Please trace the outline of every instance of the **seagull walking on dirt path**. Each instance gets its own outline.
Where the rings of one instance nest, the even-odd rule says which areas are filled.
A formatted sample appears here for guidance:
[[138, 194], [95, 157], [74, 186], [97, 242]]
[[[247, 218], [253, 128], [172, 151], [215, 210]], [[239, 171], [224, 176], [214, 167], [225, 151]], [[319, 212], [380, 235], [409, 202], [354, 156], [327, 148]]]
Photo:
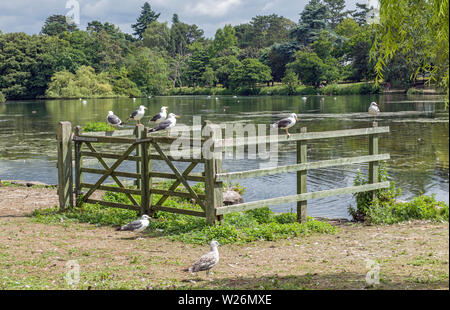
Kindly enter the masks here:
[[288, 131], [288, 128], [293, 127], [296, 123], [296, 121], [300, 121], [295, 113], [291, 113], [289, 117], [282, 119], [279, 121], [271, 125], [272, 129], [273, 128], [285, 129], [286, 133], [289, 139], [290, 135]]
[[150, 217], [148, 215], [144, 214], [145, 215], [142, 215], [141, 219], [139, 219], [127, 224], [116, 229], [116, 231], [127, 231], [140, 232], [146, 229], [149, 225], [149, 221]]
[[191, 273], [195, 273], [201, 271], [205, 271], [208, 276], [210, 271], [219, 261], [219, 255], [218, 246], [220, 246], [221, 245], [217, 242], [218, 241], [212, 240], [210, 244], [211, 251], [207, 253], [202, 256], [190, 267], [183, 271], [187, 271]]

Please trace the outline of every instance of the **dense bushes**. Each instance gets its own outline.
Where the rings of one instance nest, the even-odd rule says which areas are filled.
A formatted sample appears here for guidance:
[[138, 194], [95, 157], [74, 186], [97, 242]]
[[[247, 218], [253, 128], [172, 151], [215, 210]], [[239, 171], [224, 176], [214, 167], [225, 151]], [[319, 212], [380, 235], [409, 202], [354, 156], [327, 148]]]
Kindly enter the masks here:
[[2, 92], [0, 90], [0, 103], [2, 103], [6, 102], [6, 98]]

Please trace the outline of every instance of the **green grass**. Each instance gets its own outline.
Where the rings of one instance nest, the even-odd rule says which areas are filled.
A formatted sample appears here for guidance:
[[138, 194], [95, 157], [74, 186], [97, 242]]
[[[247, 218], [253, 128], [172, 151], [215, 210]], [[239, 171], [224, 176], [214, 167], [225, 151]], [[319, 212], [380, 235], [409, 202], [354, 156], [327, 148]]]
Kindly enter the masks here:
[[[151, 221], [147, 231], [150, 237], [164, 236], [170, 239], [193, 244], [205, 244], [214, 239], [223, 244], [236, 243], [240, 244], [262, 240], [274, 240], [305, 235], [312, 233], [336, 233], [336, 228], [328, 223], [319, 221], [309, 217], [306, 222], [301, 224], [297, 222], [295, 213], [288, 213], [276, 214], [267, 207], [260, 208], [241, 213], [231, 213], [224, 216], [224, 220], [222, 225], [211, 226], [207, 225], [205, 218], [166, 212], [156, 212], [154, 220]], [[73, 222], [80, 222], [98, 225], [107, 225], [111, 226], [122, 225], [136, 219], [139, 215], [137, 211], [114, 208], [109, 208], [92, 204], [85, 204], [81, 207], [70, 209], [63, 213], [59, 212], [57, 208], [35, 210], [32, 215], [34, 221], [42, 223], [60, 223], [64, 225]], [[189, 199], [177, 198], [166, 199], [164, 206], [194, 210], [200, 210], [199, 206], [192, 204]], [[128, 198], [123, 193], [106, 192], [104, 200], [124, 203], [129, 203]], [[203, 186], [198, 183], [194, 187], [195, 192], [201, 193], [204, 191]], [[170, 187], [171, 182], [159, 184], [160, 189]], [[159, 199], [161, 195], [153, 195], [154, 203]]]
[[109, 131], [113, 131], [116, 129], [105, 122], [89, 122], [83, 127], [83, 131], [86, 132], [90, 132]]

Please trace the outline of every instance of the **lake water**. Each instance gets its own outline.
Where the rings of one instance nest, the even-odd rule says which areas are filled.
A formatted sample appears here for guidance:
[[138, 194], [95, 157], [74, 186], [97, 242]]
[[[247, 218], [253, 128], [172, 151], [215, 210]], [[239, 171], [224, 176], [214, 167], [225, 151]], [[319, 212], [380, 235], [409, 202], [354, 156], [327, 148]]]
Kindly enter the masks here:
[[[388, 173], [397, 186], [402, 188], [402, 200], [421, 194], [435, 194], [437, 199], [449, 202], [449, 131], [448, 113], [444, 113], [444, 98], [440, 96], [409, 96], [392, 94], [367, 96], [309, 96], [304, 100], [300, 97], [246, 97], [218, 96], [218, 99], [200, 96], [154, 97], [147, 99], [96, 99], [88, 99], [86, 105], [78, 100], [53, 100], [15, 101], [0, 105], [0, 180], [14, 179], [43, 182], [53, 184], [57, 183], [55, 134], [58, 121], [70, 121], [73, 126], [79, 125], [84, 126], [87, 122], [104, 121], [108, 111], [112, 110], [124, 120], [137, 107], [142, 104], [148, 107], [144, 123], [164, 105], [169, 107], [169, 111], [181, 115], [180, 123], [192, 125], [192, 116], [198, 116], [216, 123], [235, 122], [269, 124], [295, 111], [300, 117], [300, 126], [306, 126], [309, 132], [372, 127], [372, 118], [368, 117], [367, 110], [371, 101], [376, 101], [383, 113], [378, 117], [379, 126], [390, 126], [390, 133], [381, 135], [379, 143], [379, 153], [390, 153], [391, 158], [387, 163]], [[346, 138], [319, 140], [308, 143], [308, 161], [312, 161], [364, 155], [368, 154], [368, 136]], [[296, 173], [289, 173], [239, 181], [247, 189], [244, 196], [245, 202], [296, 194]], [[308, 191], [313, 191], [352, 186], [358, 169], [366, 175], [369, 164], [354, 165], [307, 171]], [[351, 194], [308, 201], [308, 215], [335, 218], [349, 218], [347, 207], [355, 203]], [[245, 159], [224, 160], [223, 167], [227, 171], [258, 169], [263, 160]], [[278, 157], [279, 165], [295, 163], [295, 143], [282, 143]], [[295, 210], [295, 203], [271, 207], [276, 212]], [[156, 170], [168, 170], [164, 163], [155, 160], [152, 164]], [[132, 127], [133, 121], [127, 124]]]

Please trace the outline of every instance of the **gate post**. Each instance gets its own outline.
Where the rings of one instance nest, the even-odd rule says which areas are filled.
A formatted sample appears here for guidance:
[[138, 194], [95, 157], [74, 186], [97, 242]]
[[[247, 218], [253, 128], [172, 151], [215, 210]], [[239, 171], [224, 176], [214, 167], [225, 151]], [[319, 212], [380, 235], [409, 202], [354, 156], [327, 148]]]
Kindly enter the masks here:
[[[74, 144], [75, 169], [75, 203], [77, 207], [81, 207], [81, 202], [80, 197], [82, 194], [81, 190], [82, 176], [81, 170], [82, 166], [82, 157], [81, 152], [82, 142], [78, 141], [75, 141]], [[82, 131], [82, 130], [81, 126], [76, 126], [75, 129], [74, 135], [75, 137], [81, 135]]]
[[[298, 164], [307, 162], [307, 142], [304, 140], [298, 140], [296, 143], [296, 163]], [[307, 170], [297, 171], [297, 194], [307, 193]], [[297, 220], [299, 223], [306, 222], [307, 216], [307, 200], [303, 201], [297, 201]], [[300, 133], [307, 133], [307, 128], [305, 127], [300, 128]]]
[[58, 187], [58, 191], [60, 211], [65, 211], [66, 207], [73, 207], [73, 182], [72, 159], [72, 135], [71, 131], [72, 127], [70, 122], [65, 121], [58, 123], [56, 139], [57, 137], [57, 151]]
[[[150, 189], [149, 176], [149, 156], [148, 152], [149, 148], [149, 143], [140, 143], [137, 149], [141, 158], [140, 162], [138, 162], [139, 169], [139, 173], [141, 177], [139, 183], [141, 191], [141, 214], [148, 214], [150, 210], [150, 206], [151, 202], [150, 198], [150, 192], [149, 187]], [[147, 129], [141, 123], [136, 126], [137, 129], [138, 139], [147, 139]]]
[[[369, 162], [369, 170], [368, 175], [369, 173], [368, 179], [370, 184], [376, 183], [380, 181], [378, 180], [379, 168], [379, 164], [378, 160], [373, 162]], [[369, 136], [369, 155], [375, 155], [379, 154], [378, 147], [378, 135], [374, 134], [370, 135]], [[372, 194], [372, 201], [376, 198], [377, 190], [373, 190], [371, 194]], [[378, 123], [377, 122], [373, 122], [373, 127], [378, 127]]]
[[[209, 128], [207, 131], [213, 142], [210, 148], [211, 153], [205, 161], [205, 177], [206, 211], [205, 209], [207, 225], [215, 225], [217, 220], [222, 223], [223, 217], [221, 216], [217, 216], [217, 208], [222, 207], [223, 199], [223, 182], [216, 182], [216, 174], [220, 172], [222, 168], [222, 152], [216, 148], [215, 143], [217, 137], [221, 137], [221, 129], [214, 126], [208, 121], [204, 121], [202, 128], [202, 136], [204, 135], [203, 128]], [[202, 145], [202, 152], [204, 151]]]

